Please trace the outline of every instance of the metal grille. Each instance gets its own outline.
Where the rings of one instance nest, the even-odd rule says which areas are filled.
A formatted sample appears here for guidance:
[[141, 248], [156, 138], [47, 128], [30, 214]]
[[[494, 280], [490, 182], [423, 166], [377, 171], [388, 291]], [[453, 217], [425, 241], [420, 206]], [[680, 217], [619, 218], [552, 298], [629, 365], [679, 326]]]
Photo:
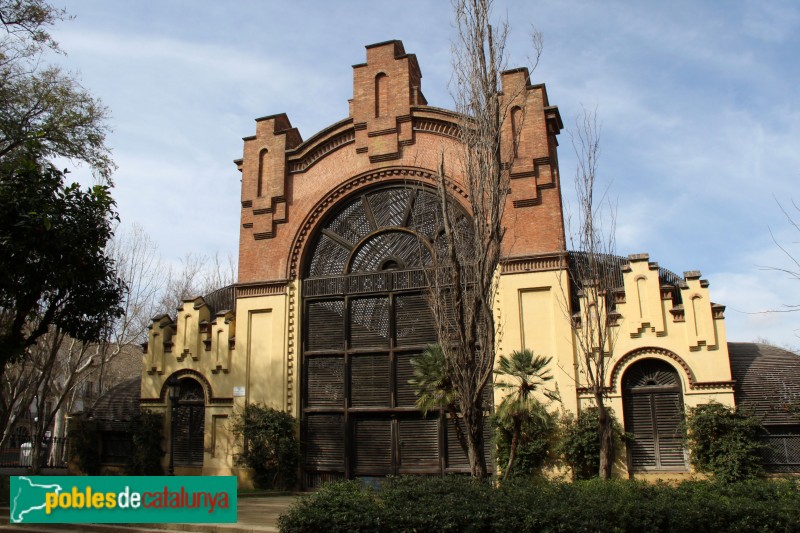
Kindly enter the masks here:
[[800, 426], [766, 426], [764, 432], [758, 436], [763, 446], [762, 451], [762, 456], [764, 467], [768, 472], [783, 473], [795, 473], [800, 472]]

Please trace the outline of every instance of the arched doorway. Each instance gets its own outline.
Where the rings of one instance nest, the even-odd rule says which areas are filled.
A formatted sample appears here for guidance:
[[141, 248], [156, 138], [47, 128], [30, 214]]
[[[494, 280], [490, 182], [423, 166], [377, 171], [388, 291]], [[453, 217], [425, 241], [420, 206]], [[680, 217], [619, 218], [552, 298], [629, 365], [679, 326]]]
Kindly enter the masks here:
[[202, 385], [198, 381], [184, 376], [180, 381], [180, 393], [177, 406], [174, 412], [174, 462], [176, 466], [203, 466], [204, 441], [205, 395]]
[[627, 444], [629, 471], [651, 471], [686, 470], [686, 460], [683, 442], [683, 414], [682, 391], [678, 373], [672, 365], [659, 359], [644, 359], [629, 366], [622, 379], [625, 431], [634, 435], [634, 439]]
[[302, 418], [304, 453], [304, 484], [310, 488], [330, 479], [408, 474], [440, 473], [456, 467], [456, 452], [448, 463], [447, 449], [455, 446], [455, 431], [445, 431], [438, 412], [423, 416], [415, 407], [416, 396], [408, 382], [412, 375], [411, 359], [438, 339], [427, 301], [428, 283], [425, 268], [433, 265], [439, 225], [437, 192], [424, 187], [401, 184], [371, 189], [347, 200], [318, 227], [306, 260], [303, 287], [303, 366]]

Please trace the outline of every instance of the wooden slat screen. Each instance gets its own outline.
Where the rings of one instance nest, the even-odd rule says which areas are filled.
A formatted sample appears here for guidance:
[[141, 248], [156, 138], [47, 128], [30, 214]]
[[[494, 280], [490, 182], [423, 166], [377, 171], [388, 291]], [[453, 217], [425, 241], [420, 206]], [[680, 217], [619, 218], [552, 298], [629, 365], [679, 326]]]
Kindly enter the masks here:
[[664, 469], [685, 468], [685, 457], [682, 433], [682, 410], [680, 392], [665, 392], [653, 394], [653, 404], [657, 428], [658, 444], [657, 450], [659, 467]]
[[429, 472], [440, 465], [439, 454], [439, 418], [428, 418], [426, 419], [402, 419], [398, 420], [399, 428], [399, 438], [400, 454], [399, 473], [403, 474], [412, 473], [416, 471], [424, 471]]
[[304, 446], [305, 464], [310, 467], [344, 469], [344, 428], [343, 415], [311, 414], [306, 416], [305, 425], [305, 437]]
[[344, 302], [340, 300], [329, 300], [309, 303], [307, 309], [307, 324], [306, 349], [310, 351], [329, 350], [342, 350], [344, 341]]
[[352, 348], [388, 347], [389, 339], [389, 300], [385, 297], [378, 297], [374, 298], [360, 298], [351, 300], [350, 321], [350, 343]]
[[[466, 455], [457, 438], [454, 425], [456, 420], [448, 418], [447, 421], [446, 441], [447, 451], [447, 468], [451, 470], [469, 471], [469, 462]], [[484, 430], [483, 434], [484, 440], [484, 452], [487, 468], [491, 471], [493, 462], [492, 457], [492, 426], [487, 416], [484, 420]], [[463, 422], [458, 421], [463, 430]]]
[[625, 430], [635, 436], [628, 444], [631, 455], [631, 465], [636, 470], [640, 469], [653, 468], [657, 466], [655, 439], [655, 431], [651, 403], [649, 395], [631, 394], [626, 397], [625, 402], [626, 419]]
[[354, 471], [356, 475], [387, 475], [391, 473], [392, 465], [392, 438], [391, 419], [358, 419], [353, 422], [353, 438], [355, 443], [354, 464]]
[[306, 376], [307, 381], [306, 394], [306, 407], [329, 407], [344, 408], [345, 385], [344, 376], [345, 370], [343, 356], [315, 356], [306, 358]]
[[409, 384], [409, 380], [413, 377], [413, 368], [411, 364], [411, 359], [419, 355], [418, 353], [400, 353], [396, 355], [396, 401], [398, 407], [414, 407], [417, 399], [414, 388]]
[[403, 217], [411, 194], [411, 190], [406, 188], [395, 188], [378, 191], [370, 195], [368, 198], [377, 223], [380, 226], [386, 227], [391, 226], [403, 226], [404, 222]]
[[175, 409], [174, 450], [174, 460], [176, 465], [189, 466], [202, 466], [204, 450], [204, 405], [180, 405]]
[[396, 342], [397, 346], [424, 345], [437, 337], [436, 330], [431, 311], [425, 294], [411, 294], [407, 295], [398, 295], [395, 300], [396, 332]]
[[389, 358], [387, 354], [360, 354], [351, 356], [350, 378], [351, 382], [351, 407], [390, 407], [390, 373]]

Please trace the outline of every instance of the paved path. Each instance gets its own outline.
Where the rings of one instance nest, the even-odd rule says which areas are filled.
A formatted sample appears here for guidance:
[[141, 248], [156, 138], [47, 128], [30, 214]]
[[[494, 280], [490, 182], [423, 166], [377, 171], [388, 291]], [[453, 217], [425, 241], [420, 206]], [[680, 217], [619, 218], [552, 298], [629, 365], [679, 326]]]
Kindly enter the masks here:
[[9, 510], [7, 506], [0, 508], [0, 531], [26, 531], [30, 533], [43, 532], [49, 533], [66, 532], [107, 533], [131, 533], [138, 532], [155, 533], [178, 532], [211, 533], [270, 533], [277, 532], [277, 519], [299, 496], [268, 496], [264, 497], [246, 497], [238, 499], [238, 522], [234, 524], [144, 524], [140, 526], [111, 524], [69, 524], [9, 525], [8, 520]]

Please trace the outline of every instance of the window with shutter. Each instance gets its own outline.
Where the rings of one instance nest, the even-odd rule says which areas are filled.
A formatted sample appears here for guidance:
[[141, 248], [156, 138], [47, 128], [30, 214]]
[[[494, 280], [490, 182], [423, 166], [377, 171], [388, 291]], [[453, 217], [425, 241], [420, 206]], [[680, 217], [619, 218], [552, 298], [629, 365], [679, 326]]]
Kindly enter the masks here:
[[427, 298], [428, 278], [424, 269], [433, 264], [434, 242], [439, 231], [438, 209], [439, 201], [436, 192], [419, 186], [393, 185], [374, 189], [353, 197], [320, 225], [307, 256], [303, 286], [303, 381], [302, 406], [304, 454], [303, 479], [308, 488], [330, 479], [405, 473], [441, 473], [445, 465], [446, 434], [438, 412], [423, 416], [415, 407], [416, 396], [408, 381], [412, 376], [410, 359], [438, 340]]
[[633, 435], [633, 439], [628, 443], [628, 459], [630, 471], [686, 471], [686, 459], [682, 436], [683, 418], [682, 392], [678, 373], [669, 363], [655, 359], [644, 359], [631, 366], [626, 372], [623, 378], [623, 399], [625, 430]]
[[177, 406], [173, 412], [175, 418], [174, 423], [174, 464], [180, 466], [203, 466], [204, 445], [205, 395], [202, 385], [192, 378], [181, 378], [180, 383], [180, 394]]

